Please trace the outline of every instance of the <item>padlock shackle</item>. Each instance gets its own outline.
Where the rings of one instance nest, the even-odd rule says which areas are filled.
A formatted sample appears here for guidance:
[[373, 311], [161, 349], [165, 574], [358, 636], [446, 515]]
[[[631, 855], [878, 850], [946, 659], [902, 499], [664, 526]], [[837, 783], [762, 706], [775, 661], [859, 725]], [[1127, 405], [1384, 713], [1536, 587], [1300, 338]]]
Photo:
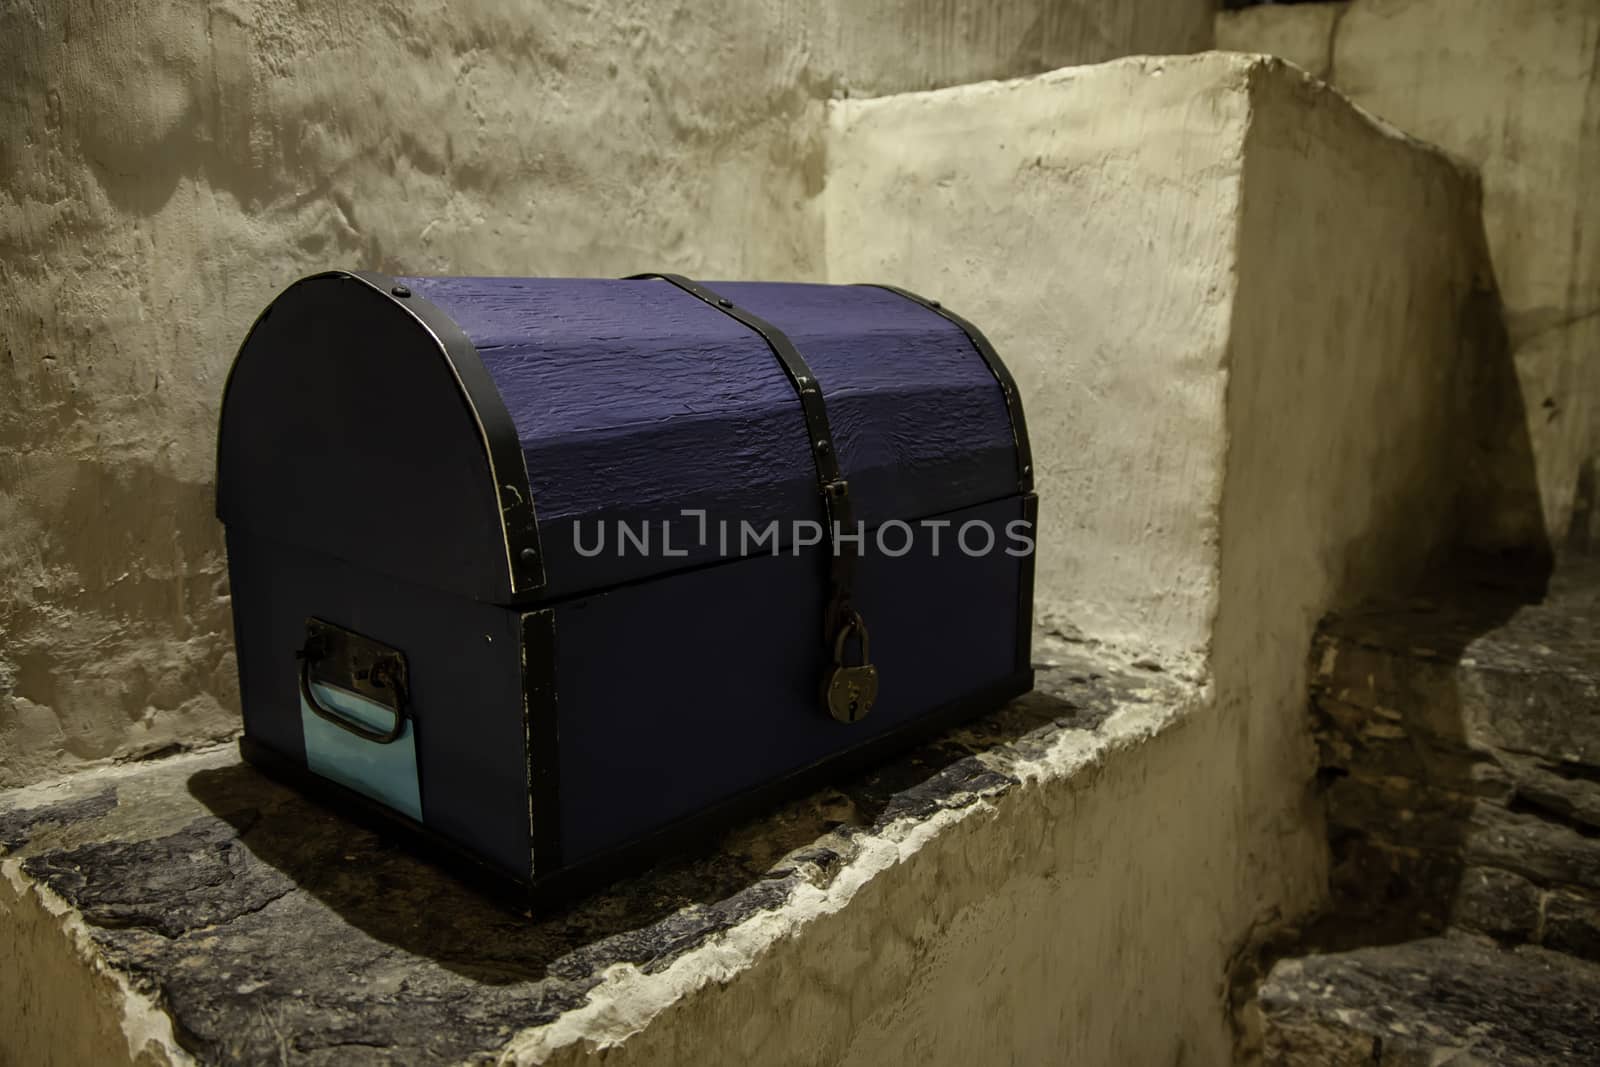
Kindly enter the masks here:
[[843, 666], [843, 661], [846, 641], [852, 632], [859, 633], [862, 665], [870, 663], [870, 637], [864, 619], [858, 611], [851, 610], [845, 617], [836, 637], [834, 645], [834, 662], [836, 667]]

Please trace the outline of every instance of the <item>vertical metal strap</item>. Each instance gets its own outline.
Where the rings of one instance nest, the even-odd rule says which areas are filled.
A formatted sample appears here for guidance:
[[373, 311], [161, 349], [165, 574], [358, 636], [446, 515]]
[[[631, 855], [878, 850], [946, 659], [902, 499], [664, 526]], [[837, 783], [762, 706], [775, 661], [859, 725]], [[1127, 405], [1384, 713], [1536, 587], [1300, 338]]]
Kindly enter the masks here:
[[852, 601], [853, 585], [859, 549], [859, 539], [841, 540], [840, 533], [853, 533], [855, 524], [848, 483], [842, 476], [820, 386], [804, 359], [783, 331], [701, 284], [678, 274], [653, 272], [631, 275], [628, 280], [662, 279], [733, 318], [762, 337], [777, 358], [799, 397], [828, 527], [832, 556], [829, 567], [829, 597], [824, 619], [824, 641], [831, 644], [855, 616]]

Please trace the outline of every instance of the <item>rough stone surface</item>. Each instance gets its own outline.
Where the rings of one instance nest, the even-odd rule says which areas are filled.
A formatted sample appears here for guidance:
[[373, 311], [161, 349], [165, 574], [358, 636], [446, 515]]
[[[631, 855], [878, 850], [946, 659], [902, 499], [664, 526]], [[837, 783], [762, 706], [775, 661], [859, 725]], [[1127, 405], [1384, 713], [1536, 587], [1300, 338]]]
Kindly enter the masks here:
[[1378, 604], [1328, 620], [1315, 641], [1312, 697], [1336, 868], [1334, 882], [1339, 910], [1396, 936], [1460, 925], [1511, 942], [1542, 944], [1592, 956], [1600, 920], [1600, 756], [1600, 565], [1576, 564], [1557, 570], [1547, 587], [1486, 587], [1472, 572], [1432, 594], [1400, 603]]
[[0, 1029], [0, 1065], [23, 1067], [38, 1064], [109, 1064], [132, 1062], [147, 1067], [188, 1062], [173, 1038], [171, 1021], [150, 998], [134, 988], [130, 977], [109, 967], [94, 943], [88, 927], [64, 900], [27, 878], [15, 866], [0, 860], [0, 977], [0, 998], [5, 1002], [4, 1029]]
[[1600, 966], [1534, 948], [1505, 951], [1484, 940], [1455, 936], [1285, 961], [1275, 966], [1260, 994], [1268, 1024], [1265, 1063], [1287, 1065], [1317, 1064], [1326, 1067], [1422, 1067], [1488, 1065], [1515, 1067], [1592, 1063], [1600, 1052]]
[[[991, 834], [956, 845], [958, 823], [990, 822], [1008, 807], [1037, 808], [1052, 780], [1084, 789], [1106, 759], [1134, 759], [1129, 743], [1172, 728], [1198, 692], [1149, 665], [1121, 668], [1086, 645], [1053, 639], [1041, 645], [1041, 691], [898, 760], [735, 830], [706, 850], [624, 882], [566, 911], [529, 917], [484, 896], [255, 773], [226, 749], [31, 788], [0, 801], [0, 830], [8, 841], [5, 943], [27, 922], [65, 939], [68, 922], [81, 927], [103, 967], [170, 1013], [172, 1042], [152, 1038], [120, 1051], [163, 1062], [192, 1055], [202, 1062], [440, 1063], [495, 1058], [541, 1062], [621, 1038], [667, 1005], [642, 990], [612, 992], [624, 981], [713, 997], [729, 966], [783, 971], [780, 942], [896, 873], [939, 886], [937, 906], [958, 922], [979, 886], [1005, 880], [1010, 849], [1053, 851], [1050, 840]], [[765, 1013], [717, 1044], [706, 1029], [674, 1058], [641, 1057], [639, 1062], [839, 1062], [861, 1057], [875, 1027], [869, 1018], [796, 1051], [787, 1025]], [[883, 968], [926, 976], [938, 959], [916, 959], [939, 913], [905, 916], [916, 933], [900, 961], [831, 938], [832, 985], [806, 995], [845, 1006], [874, 984], [853, 974]], [[1011, 977], [1002, 970], [970, 973], [965, 1002], [948, 1005], [974, 1025], [989, 999], [1012, 996]], [[34, 1020], [0, 996], [0, 1049], [46, 1048]], [[984, 942], [997, 960], [1020, 953], [1044, 976], [1064, 964], [1039, 953], [1026, 926]], [[63, 984], [51, 990], [58, 1018], [74, 1009], [96, 1019], [116, 1007], [111, 999]], [[35, 970], [40, 949], [30, 946], [0, 970], [0, 989]], [[1048, 860], [1067, 896], [1093, 875], [1062, 856]], [[1124, 1049], [1183, 1039], [1173, 1035], [1119, 1035]], [[1034, 1026], [1068, 1043], [1083, 1043], [1046, 1017]], [[64, 900], [63, 916], [41, 915], [44, 900]], [[992, 849], [987, 862], [959, 855], [972, 847]], [[1018, 1050], [1044, 1035], [1014, 1034]], [[1148, 826], [1160, 847], [1171, 830]], [[27, 1062], [73, 1062], [64, 1053]]]
[[[1518, 382], [1537, 468], [1543, 525], [1558, 545], [1586, 551], [1600, 542], [1600, 508], [1596, 507], [1600, 445], [1600, 254], [1600, 184], [1592, 178], [1600, 169], [1600, 6], [1589, 0], [1534, 0], [1510, 5], [1494, 0], [1355, 0], [1351, 3], [1275, 6], [1219, 14], [1217, 37], [1220, 47], [1282, 55], [1327, 80], [1358, 104], [1409, 132], [1474, 162], [1483, 174], [1485, 224], [1505, 305]], [[1527, 521], [1526, 486], [1518, 477], [1504, 479], [1502, 499], [1482, 513], [1473, 535], [1487, 546], [1525, 542], [1540, 535]], [[1520, 467], [1519, 446], [1504, 451]]]
[[414, 272], [605, 275], [668, 267], [714, 277], [820, 277], [825, 270], [816, 199], [824, 168], [820, 102], [834, 95], [893, 92], [1038, 71], [1135, 52], [1205, 48], [1212, 32], [1207, 0], [1078, 0], [1008, 4], [971, 0], [658, 3], [639, 0], [532, 6], [495, 0], [351, 5], [333, 0], [253, 0], [224, 4], [66, 0], [0, 7], [0, 425], [0, 785], [24, 784], [97, 759], [143, 755], [230, 734], [237, 702], [220, 531], [210, 514], [215, 415], [225, 373], [249, 322], [272, 295], [299, 275], [335, 264]]

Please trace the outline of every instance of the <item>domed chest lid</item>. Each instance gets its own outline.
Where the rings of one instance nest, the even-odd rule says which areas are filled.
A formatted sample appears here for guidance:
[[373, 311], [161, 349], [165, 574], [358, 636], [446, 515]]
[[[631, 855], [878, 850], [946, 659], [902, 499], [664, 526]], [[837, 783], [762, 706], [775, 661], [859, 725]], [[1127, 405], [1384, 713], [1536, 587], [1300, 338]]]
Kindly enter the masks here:
[[[334, 272], [296, 282], [265, 310], [242, 346], [226, 389], [219, 442], [218, 512], [227, 525], [491, 603], [523, 603], [595, 590], [743, 555], [792, 549], [807, 523], [826, 524], [825, 466], [847, 485], [851, 520], [870, 529], [890, 519], [917, 520], [1023, 491], [1030, 482], [1020, 407], [1003, 367], [957, 321], [905, 294], [877, 287], [770, 283], [715, 283], [690, 289], [662, 280], [400, 277]], [[824, 445], [795, 377], [770, 339], [785, 336], [826, 407]]]

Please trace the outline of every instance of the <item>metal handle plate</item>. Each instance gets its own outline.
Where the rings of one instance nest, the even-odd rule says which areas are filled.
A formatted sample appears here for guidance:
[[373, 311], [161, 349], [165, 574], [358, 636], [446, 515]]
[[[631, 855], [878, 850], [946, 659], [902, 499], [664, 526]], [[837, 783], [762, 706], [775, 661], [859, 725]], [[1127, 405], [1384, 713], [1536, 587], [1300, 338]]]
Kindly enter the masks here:
[[[306, 642], [297, 654], [300, 695], [309, 709], [319, 717], [367, 741], [385, 745], [398, 739], [405, 730], [409, 696], [407, 661], [402, 652], [373, 639], [314, 617], [306, 619]], [[345, 692], [393, 713], [393, 723], [386, 729], [373, 728], [323, 703], [316, 695], [315, 684]]]

